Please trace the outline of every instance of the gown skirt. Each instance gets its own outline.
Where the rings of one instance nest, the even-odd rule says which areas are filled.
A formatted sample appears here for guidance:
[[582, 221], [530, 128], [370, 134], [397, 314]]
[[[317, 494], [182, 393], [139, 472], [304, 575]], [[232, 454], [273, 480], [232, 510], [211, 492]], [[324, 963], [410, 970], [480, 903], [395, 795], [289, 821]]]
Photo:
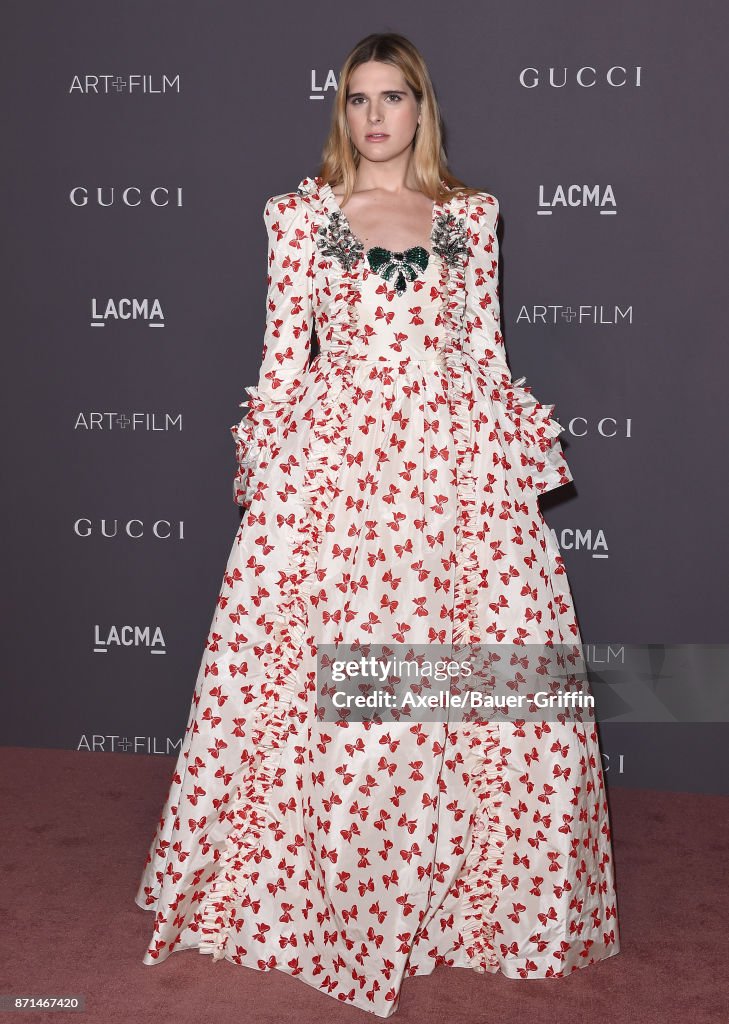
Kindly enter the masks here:
[[[175, 951], [190, 949], [260, 971], [282, 971], [337, 999], [386, 1018], [397, 1010], [403, 978], [457, 966], [516, 979], [559, 978], [618, 953], [619, 940], [609, 815], [596, 725], [593, 719], [441, 721], [322, 721], [317, 694], [317, 646], [487, 644], [521, 666], [550, 644], [581, 658], [581, 638], [557, 537], [541, 515], [537, 496], [572, 480], [559, 440], [560, 424], [507, 369], [499, 323], [497, 200], [487, 192], [442, 197], [433, 204], [431, 249], [363, 250], [327, 182], [305, 177], [295, 192], [269, 198], [263, 213], [269, 234], [267, 321], [259, 385], [248, 388], [248, 413], [232, 428], [238, 459], [234, 496], [245, 511], [234, 539], [203, 653], [181, 750], [136, 894], [137, 906], [154, 912], [154, 929], [142, 963], [161, 964]], [[310, 361], [311, 326], [315, 326], [321, 351]]]

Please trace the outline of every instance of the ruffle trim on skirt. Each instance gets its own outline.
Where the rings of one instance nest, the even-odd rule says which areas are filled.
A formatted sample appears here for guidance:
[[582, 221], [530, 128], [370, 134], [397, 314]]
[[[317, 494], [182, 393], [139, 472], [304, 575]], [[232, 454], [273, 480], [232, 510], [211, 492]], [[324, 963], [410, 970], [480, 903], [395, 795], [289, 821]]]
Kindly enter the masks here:
[[239, 780], [233, 784], [231, 805], [221, 814], [209, 838], [224, 840], [223, 850], [217, 857], [215, 875], [206, 879], [207, 892], [196, 916], [202, 937], [198, 949], [217, 960], [225, 957], [229, 937], [236, 924], [238, 908], [242, 908], [266, 830], [275, 826], [278, 815], [271, 795], [282, 783], [280, 762], [284, 748], [299, 728], [299, 713], [294, 706], [297, 698], [305, 704], [307, 685], [302, 669], [302, 656], [308, 633], [308, 610], [317, 579], [316, 562], [323, 532], [331, 528], [330, 518], [338, 471], [346, 449], [349, 425], [348, 404], [339, 400], [348, 375], [339, 371], [338, 386], [328, 390], [316, 408], [308, 444], [303, 447], [305, 462], [300, 521], [296, 515], [286, 520], [289, 536], [283, 548], [291, 552], [288, 571], [282, 574], [280, 599], [266, 626], [272, 640], [265, 650], [266, 680], [252, 735], [250, 759], [241, 768]]
[[[473, 414], [474, 397], [473, 360], [463, 349], [462, 338], [465, 286], [465, 266], [458, 261], [441, 263], [441, 292], [444, 298], [440, 316], [445, 329], [442, 351], [447, 371], [445, 378], [457, 455], [457, 491], [459, 512], [456, 527], [456, 571], [452, 638], [454, 647], [481, 643], [478, 595], [482, 583], [477, 544], [484, 541], [478, 503], [476, 458], [478, 447]], [[463, 941], [470, 967], [479, 972], [494, 971], [499, 962], [495, 947], [495, 914], [500, 891], [495, 878], [503, 863], [506, 833], [499, 814], [503, 798], [505, 761], [501, 747], [499, 723], [478, 725], [464, 723], [457, 726], [466, 742], [465, 768], [476, 797], [476, 819], [473, 824], [472, 844], [463, 867], [464, 905]]]
[[477, 515], [477, 480], [474, 459], [475, 455], [472, 437], [472, 421], [465, 385], [465, 374], [457, 359], [450, 352], [446, 352], [448, 396], [454, 440], [457, 453], [457, 479], [458, 517], [456, 527], [456, 549], [457, 571], [454, 596], [452, 642], [454, 646], [478, 642], [478, 594], [481, 583], [481, 568], [478, 554], [479, 526]]
[[501, 812], [506, 761], [501, 745], [499, 723], [493, 722], [464, 731], [468, 744], [468, 753], [464, 759], [477, 800], [479, 816], [474, 824], [472, 845], [464, 865], [464, 926], [462, 933], [466, 953], [470, 959], [467, 965], [480, 973], [496, 971], [500, 963], [494, 920], [500, 892], [498, 876], [503, 864], [506, 834]]

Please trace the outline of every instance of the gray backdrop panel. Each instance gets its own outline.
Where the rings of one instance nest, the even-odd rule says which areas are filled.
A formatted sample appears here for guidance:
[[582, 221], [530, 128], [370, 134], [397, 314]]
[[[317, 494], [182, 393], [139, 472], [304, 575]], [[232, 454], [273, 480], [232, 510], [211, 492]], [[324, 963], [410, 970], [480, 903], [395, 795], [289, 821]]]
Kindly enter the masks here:
[[[7, 112], [3, 122], [5, 336], [5, 693], [0, 741], [7, 744], [171, 753], [180, 741], [205, 640], [239, 514], [232, 500], [233, 446], [228, 427], [239, 418], [244, 386], [257, 380], [265, 313], [265, 200], [316, 172], [342, 57], [369, 31], [401, 31], [423, 49], [442, 105], [451, 167], [462, 179], [495, 193], [501, 203], [503, 319], [511, 366], [546, 404], [554, 401], [575, 483], [542, 500], [562, 546], [586, 642], [721, 643], [726, 639], [725, 503], [713, 491], [726, 466], [724, 297], [727, 149], [725, 124], [727, 9], [718, 3], [586, 3], [456, 4], [451, 13], [421, 3], [371, 3], [359, 11], [315, 2], [300, 4], [50, 3], [14, 6], [0, 69]], [[725, 792], [722, 751], [727, 726], [608, 726], [601, 730], [609, 784]], [[164, 319], [103, 317], [107, 302], [158, 300]], [[555, 192], [573, 185], [597, 188], [604, 204], [554, 205]], [[130, 627], [149, 628], [123, 644], [114, 637]], [[122, 202], [125, 188], [140, 189], [139, 206]], [[169, 189], [169, 205], [153, 205], [154, 189]], [[124, 524], [140, 521], [143, 537], [128, 537]], [[155, 537], [156, 522], [170, 523], [170, 538]], [[71, 202], [73, 189], [88, 190], [86, 205]], [[77, 521], [88, 520], [91, 535], [79, 536]]]

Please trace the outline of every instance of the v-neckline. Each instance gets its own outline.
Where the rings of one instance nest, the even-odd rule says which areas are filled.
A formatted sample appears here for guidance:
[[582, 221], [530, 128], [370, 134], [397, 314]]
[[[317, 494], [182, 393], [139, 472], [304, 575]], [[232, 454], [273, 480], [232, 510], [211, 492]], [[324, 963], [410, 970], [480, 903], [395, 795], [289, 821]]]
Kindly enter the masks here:
[[[409, 246], [401, 250], [393, 250], [377, 245], [366, 247], [362, 241], [354, 232], [344, 211], [338, 201], [330, 184], [324, 180], [323, 186], [331, 203], [337, 211], [347, 230], [356, 243], [361, 246], [365, 258], [372, 250], [379, 249], [391, 255], [401, 255], [416, 246]], [[432, 248], [437, 213], [441, 203], [437, 197], [432, 203], [429, 242], [431, 249], [426, 249], [422, 246], [417, 246], [427, 253], [429, 260], [433, 258], [435, 254]]]

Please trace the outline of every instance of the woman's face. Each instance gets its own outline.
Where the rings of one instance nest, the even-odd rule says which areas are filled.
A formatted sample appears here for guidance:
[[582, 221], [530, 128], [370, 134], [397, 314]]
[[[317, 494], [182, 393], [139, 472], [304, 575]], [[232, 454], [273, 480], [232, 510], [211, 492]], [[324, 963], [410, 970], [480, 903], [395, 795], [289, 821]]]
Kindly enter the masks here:
[[[409, 149], [412, 143], [419, 120], [418, 102], [399, 69], [389, 64], [376, 61], [369, 61], [355, 68], [350, 79], [346, 107], [349, 129], [353, 143], [364, 159], [379, 163], [393, 159]], [[381, 138], [367, 138], [371, 133], [380, 133]]]

